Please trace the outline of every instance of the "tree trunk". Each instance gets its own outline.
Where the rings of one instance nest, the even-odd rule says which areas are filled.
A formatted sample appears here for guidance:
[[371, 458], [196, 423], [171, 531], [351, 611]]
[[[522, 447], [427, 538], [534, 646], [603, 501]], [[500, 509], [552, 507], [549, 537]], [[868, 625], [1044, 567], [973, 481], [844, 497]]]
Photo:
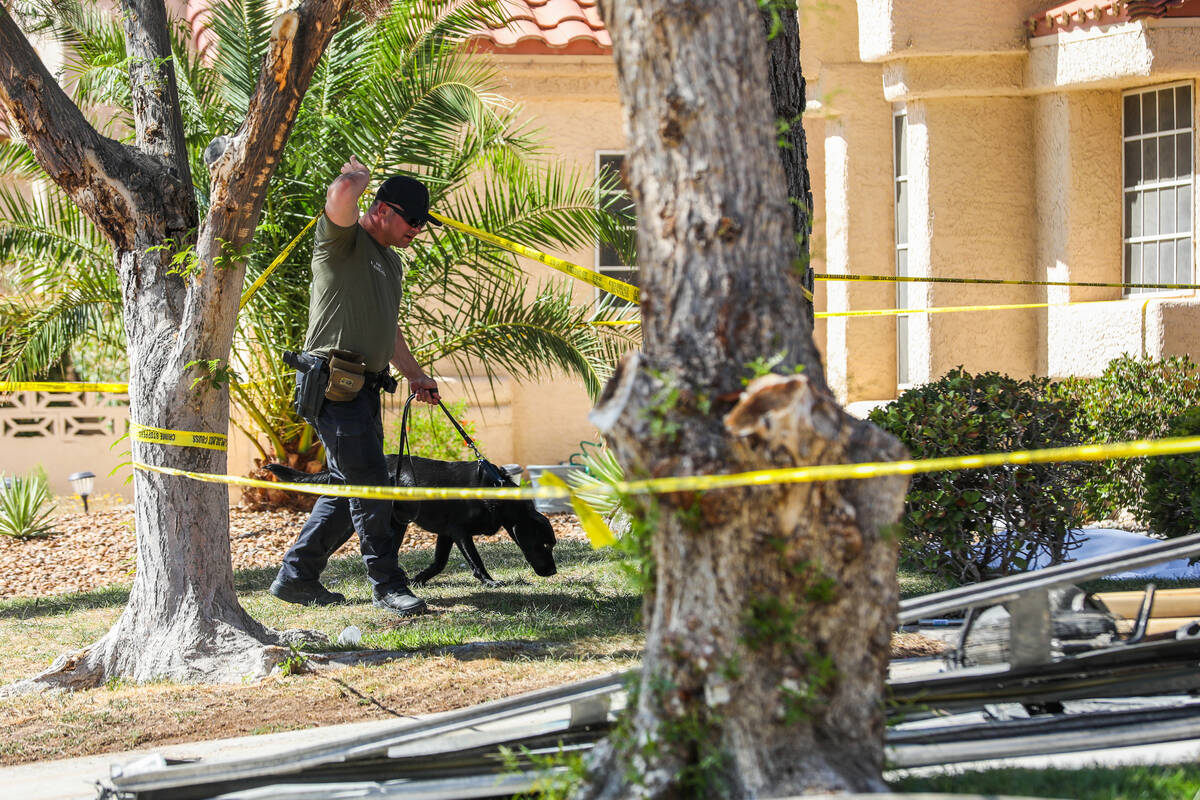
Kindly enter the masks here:
[[[807, 145], [802, 119], [806, 103], [806, 83], [801, 71], [798, 9], [795, 0], [778, 1], [761, 5], [760, 10], [767, 32], [768, 80], [778, 133], [778, 151], [785, 175], [802, 284], [811, 293], [814, 289], [814, 274], [810, 258], [810, 239], [812, 227], [812, 198], [810, 177], [807, 166]], [[814, 321], [813, 303], [806, 298], [804, 308], [810, 327]]]
[[[789, 203], [767, 88], [764, 28], [755, 2], [615, 0], [603, 7], [614, 47], [627, 123], [633, 192], [638, 211], [644, 349], [623, 362], [593, 415], [631, 476], [718, 474], [766, 468], [898, 458], [904, 454], [896, 440], [841, 410], [827, 389], [806, 316]], [[816, 791], [861, 791], [882, 789], [883, 688], [898, 595], [895, 577], [896, 542], [887, 532], [902, 510], [905, 479], [893, 478], [663, 495], [639, 508], [655, 568], [645, 607], [647, 641], [643, 670], [624, 723], [593, 756], [582, 798], [768, 796]]]
[[[165, 11], [160, 0], [122, 0], [136, 123], [136, 144], [127, 146], [98, 135], [50, 76], [4, 7], [0, 5], [0, 104], [16, 123], [45, 171], [113, 241], [123, 297], [130, 366], [130, 419], [139, 425], [181, 431], [225, 434], [228, 420], [228, 388], [219, 380], [230, 350], [245, 267], [241, 251], [250, 241], [272, 176], [312, 73], [351, 0], [309, 0], [277, 18], [250, 112], [211, 170], [210, 211], [199, 226], [168, 42]], [[228, 533], [228, 497], [226, 487], [134, 469], [137, 569], [128, 606], [104, 638], [79, 652], [65, 654], [44, 674], [7, 688], [8, 693], [46, 686], [91, 687], [111, 676], [184, 681], [232, 682], [264, 674], [289, 652], [280, 645], [286, 637], [257, 624], [239, 605], [234, 589]], [[131, 441], [134, 463], [221, 474], [227, 472], [225, 451]]]

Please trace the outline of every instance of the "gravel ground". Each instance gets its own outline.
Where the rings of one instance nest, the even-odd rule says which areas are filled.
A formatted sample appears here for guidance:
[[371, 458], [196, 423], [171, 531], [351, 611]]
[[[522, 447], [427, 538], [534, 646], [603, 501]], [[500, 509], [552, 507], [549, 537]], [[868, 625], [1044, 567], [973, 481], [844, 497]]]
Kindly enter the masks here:
[[[43, 538], [20, 540], [0, 536], [0, 598], [37, 597], [88, 591], [108, 585], [131, 582], [135, 562], [135, 541], [132, 505], [119, 505], [89, 513], [62, 513], [55, 519], [55, 533]], [[230, 541], [234, 569], [278, 566], [284, 553], [294, 540], [307, 516], [303, 511], [251, 511], [234, 505], [230, 510]], [[550, 514], [557, 538], [585, 538], [574, 514]], [[403, 549], [432, 548], [435, 535], [410, 524]], [[358, 551], [358, 537], [352, 537], [336, 556], [355, 555]], [[502, 532], [494, 537], [477, 537], [479, 542], [506, 539], [508, 535]]]

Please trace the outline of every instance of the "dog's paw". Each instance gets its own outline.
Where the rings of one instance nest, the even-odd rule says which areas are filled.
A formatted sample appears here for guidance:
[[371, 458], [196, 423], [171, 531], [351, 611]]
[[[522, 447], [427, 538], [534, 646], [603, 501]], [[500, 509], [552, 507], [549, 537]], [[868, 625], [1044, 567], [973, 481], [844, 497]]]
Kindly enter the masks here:
[[424, 587], [434, 575], [425, 574], [424, 572], [417, 575], [410, 581], [410, 585], [416, 587]]
[[483, 584], [488, 587], [492, 588], [501, 587], [505, 585], [503, 581], [487, 578], [483, 578], [485, 579], [480, 579]]

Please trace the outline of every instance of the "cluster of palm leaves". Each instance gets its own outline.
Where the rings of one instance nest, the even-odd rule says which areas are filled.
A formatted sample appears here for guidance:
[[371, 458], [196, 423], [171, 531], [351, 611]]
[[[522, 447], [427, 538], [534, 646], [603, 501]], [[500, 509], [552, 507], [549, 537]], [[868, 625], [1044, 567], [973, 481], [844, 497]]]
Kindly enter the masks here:
[[[430, 185], [433, 207], [448, 216], [536, 247], [572, 247], [601, 238], [628, 253], [630, 225], [613, 191], [582, 172], [552, 164], [514, 105], [500, 95], [496, 65], [462, 46], [483, 21], [496, 22], [494, 7], [485, 2], [400, 0], [378, 19], [349, 18], [334, 36], [303, 103], [266, 201], [246, 265], [249, 284], [323, 207], [325, 189], [353, 153], [378, 177], [406, 172]], [[566, 279], [530, 287], [512, 255], [448, 228], [434, 228], [412, 244], [401, 323], [414, 353], [422, 363], [449, 362], [461, 373], [509, 374], [530, 381], [557, 370], [578, 376], [591, 393], [596, 394], [622, 351], [636, 344], [628, 327], [594, 326], [595, 304], [574, 304]], [[26, 197], [0, 182], [0, 263], [13, 265], [7, 294], [0, 300], [0, 375], [14, 380], [39, 377], [68, 356], [83, 379], [117, 379], [124, 338], [111, 248], [71, 202], [51, 189]], [[306, 328], [311, 237], [307, 235], [242, 310], [231, 361], [242, 382], [232, 389], [248, 434], [265, 458], [304, 453], [312, 447], [311, 430], [291, 413], [291, 378], [279, 361], [279, 352], [301, 346]], [[213, 138], [234, 133], [247, 114], [273, 22], [273, 0], [219, 0], [210, 7], [202, 54], [181, 22], [173, 32], [174, 57], [200, 214], [207, 210], [208, 172], [201, 153]], [[26, 27], [62, 42], [67, 55], [61, 77], [81, 107], [92, 109], [108, 134], [126, 138], [133, 129], [124, 40], [119, 19], [79, 0], [27, 0], [13, 4]], [[20, 142], [0, 143], [0, 176], [36, 182], [41, 170]]]

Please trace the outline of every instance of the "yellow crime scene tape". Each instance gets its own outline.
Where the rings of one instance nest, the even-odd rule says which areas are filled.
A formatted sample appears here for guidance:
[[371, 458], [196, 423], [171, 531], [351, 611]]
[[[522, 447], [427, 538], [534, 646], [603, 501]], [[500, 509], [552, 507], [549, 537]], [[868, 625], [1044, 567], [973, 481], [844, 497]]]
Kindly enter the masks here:
[[[1200, 436], [1195, 436], [960, 456], [905, 461], [823, 465], [761, 470], [734, 474], [681, 476], [612, 483], [612, 490], [619, 494], [651, 494], [700, 491], [822, 481], [855, 480], [953, 470], [988, 468], [995, 466], [1104, 460], [1182, 454], [1200, 451]], [[616, 539], [600, 517], [560, 479], [542, 476], [544, 486], [521, 488], [434, 488], [304, 484], [266, 481], [236, 476], [194, 472], [133, 462], [135, 468], [207, 482], [252, 487], [296, 491], [309, 494], [389, 500], [495, 499], [500, 500], [569, 498], [592, 542], [608, 543]]]
[[227, 450], [227, 434], [173, 430], [141, 425], [130, 421], [130, 437], [136, 441], [157, 444], [218, 450]]
[[599, 288], [634, 304], [639, 303], [639, 289], [635, 286], [561, 259], [434, 212], [430, 211], [430, 216], [455, 229], [519, 255], [534, 259], [555, 269]]
[[843, 274], [815, 273], [814, 278], [821, 281], [853, 281], [876, 282], [965, 284], [1064, 287], [1121, 288], [1173, 290], [1193, 290], [1200, 289], [1200, 284], [1174, 283], [1091, 282], [1083, 281], [1065, 281], [940, 277], [903, 276], [872, 274]]
[[74, 392], [99, 392], [128, 393], [128, 383], [73, 382], [26, 381], [0, 381], [0, 392], [38, 391], [67, 393]]
[[883, 309], [829, 312], [815, 312], [814, 317], [818, 319], [844, 317], [881, 316], [919, 314], [954, 313], [976, 311], [994, 311], [1073, 306], [1086, 304], [1090, 305], [1095, 303], [1086, 301], [1078, 301], [1069, 303], [1036, 303], [968, 306], [955, 306], [903, 309]]
[[247, 290], [242, 295], [239, 305], [239, 311], [244, 308], [251, 298], [266, 281], [279, 265], [283, 263], [304, 236], [316, 223], [320, 216], [319, 214], [312, 218], [302, 230], [290, 241]]

